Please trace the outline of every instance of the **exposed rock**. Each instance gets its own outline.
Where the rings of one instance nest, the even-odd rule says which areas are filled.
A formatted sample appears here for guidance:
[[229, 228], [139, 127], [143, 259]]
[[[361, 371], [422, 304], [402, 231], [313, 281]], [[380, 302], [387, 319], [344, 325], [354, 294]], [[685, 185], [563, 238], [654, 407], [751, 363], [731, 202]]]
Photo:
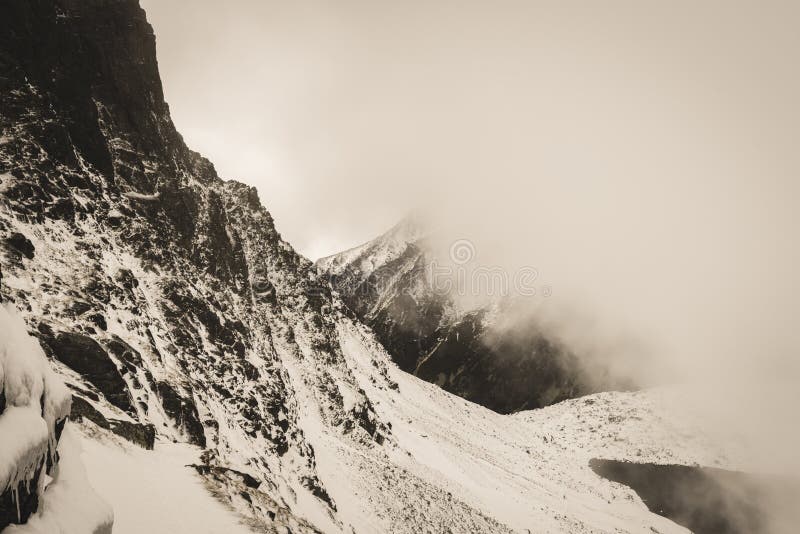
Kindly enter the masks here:
[[140, 368], [142, 365], [142, 358], [138, 351], [117, 336], [112, 335], [109, 339], [105, 341], [105, 345], [109, 351], [113, 354], [125, 365], [135, 368]]
[[236, 479], [246, 486], [253, 489], [258, 489], [261, 484], [256, 478], [249, 474], [229, 468], [202, 464], [192, 464], [189, 466], [194, 468], [202, 475], [214, 474], [215, 475], [224, 475], [230, 478]]
[[70, 311], [76, 315], [82, 315], [88, 311], [92, 308], [91, 304], [81, 300], [76, 300], [78, 301], [73, 302], [70, 307]]
[[73, 395], [70, 415], [70, 419], [77, 421], [87, 420], [92, 422], [101, 428], [110, 429], [109, 423], [105, 416], [101, 413], [90, 403], [80, 396]]
[[155, 439], [155, 427], [151, 424], [143, 424], [120, 420], [112, 418], [107, 418], [101, 413], [90, 403], [81, 397], [73, 394], [72, 408], [70, 415], [71, 419], [76, 421], [87, 420], [92, 422], [102, 428], [109, 430], [123, 438], [146, 449], [153, 450]]
[[106, 320], [103, 314], [98, 313], [92, 314], [87, 318], [102, 330], [106, 331], [108, 327]]
[[185, 397], [181, 395], [168, 383], [160, 380], [156, 385], [157, 391], [165, 411], [187, 435], [189, 438], [190, 442], [202, 447], [206, 447], [206, 439], [203, 427], [199, 420], [198, 412], [193, 400], [189, 397]]
[[109, 419], [109, 423], [111, 431], [127, 440], [144, 448], [149, 450], [153, 450], [155, 439], [155, 427], [151, 424], [142, 424], [121, 420]]
[[314, 496], [327, 504], [329, 508], [336, 512], [337, 508], [336, 505], [324, 487], [322, 487], [316, 478], [306, 477], [302, 480], [303, 485], [310, 490]]
[[46, 336], [45, 341], [52, 350], [55, 358], [82, 375], [101, 392], [111, 404], [128, 413], [136, 413], [132, 405], [128, 388], [117, 367], [103, 348], [94, 340], [86, 335], [62, 332], [52, 337]]
[[423, 379], [437, 384], [449, 391], [501, 413], [506, 413], [541, 407], [586, 394], [590, 391], [574, 356], [546, 338], [533, 327], [525, 332], [516, 331], [507, 335], [494, 335], [483, 325], [483, 311], [466, 315], [443, 334], [445, 338], [436, 345], [417, 366], [414, 373]]
[[16, 251], [30, 260], [34, 259], [35, 248], [31, 241], [21, 233], [15, 232], [10, 235], [6, 240], [9, 247]]
[[68, 221], [74, 219], [76, 210], [75, 205], [71, 198], [60, 198], [53, 203], [48, 209], [47, 214], [50, 218], [60, 219]]

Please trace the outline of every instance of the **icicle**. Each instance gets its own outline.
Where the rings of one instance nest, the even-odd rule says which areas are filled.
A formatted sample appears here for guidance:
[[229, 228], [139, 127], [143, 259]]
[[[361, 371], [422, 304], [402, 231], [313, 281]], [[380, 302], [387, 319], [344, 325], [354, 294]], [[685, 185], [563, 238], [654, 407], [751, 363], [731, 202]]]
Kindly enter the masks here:
[[12, 500], [15, 502], [17, 514], [17, 518], [18, 522], [21, 522], [21, 515], [19, 503], [18, 487], [16, 484], [12, 489]]

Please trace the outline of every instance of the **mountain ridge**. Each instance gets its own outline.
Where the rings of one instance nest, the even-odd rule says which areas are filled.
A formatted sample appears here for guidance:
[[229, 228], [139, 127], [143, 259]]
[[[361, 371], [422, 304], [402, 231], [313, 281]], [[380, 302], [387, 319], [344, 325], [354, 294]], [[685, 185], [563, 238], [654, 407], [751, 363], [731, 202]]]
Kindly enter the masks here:
[[[402, 220], [393, 227], [373, 240], [347, 251], [318, 260], [315, 265], [361, 321], [370, 326], [400, 368], [455, 394], [499, 412], [508, 413], [540, 407], [605, 389], [613, 389], [611, 380], [598, 376], [602, 370], [594, 369], [592, 377], [577, 356], [554, 335], [550, 334], [534, 320], [522, 299], [504, 295], [485, 299], [477, 298], [473, 304], [465, 304], [459, 297], [434, 286], [432, 266], [440, 264], [437, 251], [443, 238], [417, 217]], [[461, 243], [473, 247], [469, 241], [461, 240], [450, 246]], [[523, 320], [508, 321], [516, 316]], [[500, 325], [510, 321], [513, 326]]]

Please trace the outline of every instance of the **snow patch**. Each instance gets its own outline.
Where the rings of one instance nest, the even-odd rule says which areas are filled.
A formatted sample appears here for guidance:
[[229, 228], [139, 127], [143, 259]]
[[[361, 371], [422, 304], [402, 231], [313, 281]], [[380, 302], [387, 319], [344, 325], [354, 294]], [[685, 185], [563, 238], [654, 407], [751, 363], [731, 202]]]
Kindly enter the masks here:
[[56, 467], [53, 480], [44, 492], [37, 513], [31, 516], [25, 525], [13, 525], [4, 530], [2, 534], [111, 534], [114, 516], [110, 506], [100, 498], [89, 483], [85, 469], [81, 460], [81, 447], [78, 434], [70, 423], [65, 427], [58, 445], [59, 461]]
[[83, 457], [90, 481], [112, 505], [115, 511], [114, 534], [140, 534], [144, 532], [168, 532], [172, 534], [247, 534], [252, 532], [240, 523], [239, 517], [211, 495], [206, 488], [202, 479], [189, 465], [199, 462], [199, 449], [184, 443], [157, 442], [153, 451], [148, 451], [115, 439], [105, 433], [98, 433], [92, 437], [84, 433], [79, 434], [84, 451]]
[[12, 175], [5, 173], [0, 173], [0, 193], [6, 191], [14, 180], [14, 178]]
[[127, 199], [142, 201], [152, 201], [160, 199], [160, 193], [149, 194], [145, 194], [136, 192], [125, 192], [124, 195]]

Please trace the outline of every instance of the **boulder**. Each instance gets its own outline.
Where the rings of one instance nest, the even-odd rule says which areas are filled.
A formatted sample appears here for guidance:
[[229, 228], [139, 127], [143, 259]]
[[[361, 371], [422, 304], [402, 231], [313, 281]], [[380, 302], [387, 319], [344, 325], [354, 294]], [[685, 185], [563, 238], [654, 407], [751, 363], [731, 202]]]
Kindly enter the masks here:
[[30, 260], [34, 259], [35, 248], [31, 241], [25, 236], [18, 232], [14, 232], [5, 240], [8, 246]]
[[94, 339], [82, 334], [62, 332], [54, 336], [44, 335], [44, 340], [51, 350], [55, 358], [80, 374], [101, 392], [111, 404], [128, 413], [135, 414], [127, 385], [114, 362], [103, 348]]
[[155, 433], [155, 427], [151, 424], [142, 424], [126, 421], [113, 419], [109, 419], [109, 423], [111, 431], [127, 440], [148, 450], [154, 449]]
[[110, 418], [107, 418], [101, 413], [90, 403], [82, 397], [74, 395], [73, 398], [70, 418], [75, 421], [88, 420], [100, 427], [111, 431], [115, 434], [127, 440], [148, 450], [154, 449], [155, 433], [155, 427], [151, 424], [142, 424]]

